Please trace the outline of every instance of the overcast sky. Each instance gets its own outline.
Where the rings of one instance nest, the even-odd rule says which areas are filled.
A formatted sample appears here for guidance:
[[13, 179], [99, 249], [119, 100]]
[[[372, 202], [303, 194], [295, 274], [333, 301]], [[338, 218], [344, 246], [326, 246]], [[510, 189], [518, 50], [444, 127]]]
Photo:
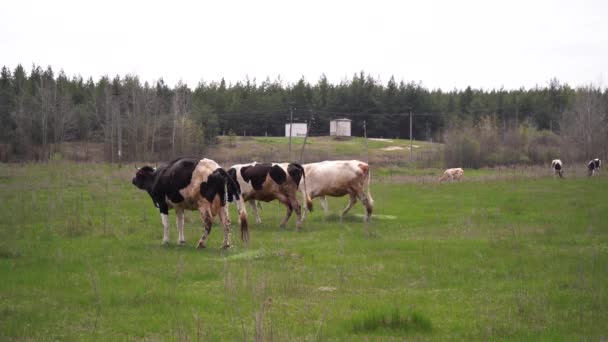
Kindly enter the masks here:
[[590, 83], [606, 86], [608, 74], [608, 1], [421, 1], [254, 1], [46, 1], [0, 0], [0, 64], [13, 68], [20, 63], [29, 71], [32, 63], [64, 70], [68, 75], [79, 74], [86, 78], [90, 76], [137, 74], [143, 80], [153, 81], [161, 77], [171, 86], [181, 79], [193, 87], [202, 79], [209, 81], [224, 78], [231, 82], [248, 78], [261, 82], [268, 77], [274, 79], [279, 75], [285, 82], [295, 82], [303, 76], [314, 84], [323, 72], [335, 84], [362, 70], [386, 83], [392, 74], [398, 80], [422, 82], [426, 87], [443, 89], [464, 88], [468, 85], [477, 88], [514, 88], [544, 85], [553, 77], [575, 86]]

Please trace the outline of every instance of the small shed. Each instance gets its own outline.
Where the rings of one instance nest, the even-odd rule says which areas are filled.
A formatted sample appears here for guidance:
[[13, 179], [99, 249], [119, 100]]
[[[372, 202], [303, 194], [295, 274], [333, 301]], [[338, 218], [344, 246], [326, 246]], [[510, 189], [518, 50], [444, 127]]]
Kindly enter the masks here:
[[330, 136], [351, 136], [351, 122], [352, 120], [345, 118], [340, 118], [342, 119], [338, 119], [332, 120], [330, 122]]
[[[294, 137], [305, 137], [307, 134], [307, 123], [293, 123], [291, 129], [291, 136]], [[289, 137], [290, 135], [290, 124], [286, 122], [285, 127], [285, 137]]]

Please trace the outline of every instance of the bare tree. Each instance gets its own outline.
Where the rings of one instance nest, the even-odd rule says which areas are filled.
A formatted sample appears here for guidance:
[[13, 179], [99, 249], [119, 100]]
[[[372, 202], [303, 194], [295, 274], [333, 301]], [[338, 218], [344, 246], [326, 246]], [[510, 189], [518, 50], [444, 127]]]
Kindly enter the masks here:
[[605, 154], [605, 146], [607, 141], [608, 127], [608, 107], [600, 89], [592, 85], [589, 85], [578, 89], [573, 106], [563, 117], [561, 124], [563, 128], [562, 133], [564, 137], [564, 151], [569, 151], [570, 158], [583, 161]]

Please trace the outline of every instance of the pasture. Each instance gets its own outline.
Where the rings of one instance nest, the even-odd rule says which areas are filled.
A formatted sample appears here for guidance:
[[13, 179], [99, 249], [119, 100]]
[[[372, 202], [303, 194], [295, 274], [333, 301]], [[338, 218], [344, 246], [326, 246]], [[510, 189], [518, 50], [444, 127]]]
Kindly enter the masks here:
[[346, 197], [328, 201], [333, 215], [325, 217], [318, 201], [300, 233], [294, 230], [293, 216], [285, 231], [277, 228], [285, 209], [277, 203], [263, 203], [262, 224], [256, 225], [250, 214], [250, 242], [247, 247], [239, 240], [235, 210], [231, 206], [233, 249], [220, 250], [222, 236], [219, 224], [215, 224], [206, 250], [194, 249], [203, 229], [196, 213], [186, 214], [186, 246], [178, 247], [175, 217], [171, 211], [171, 245], [161, 246], [162, 229], [159, 216], [147, 194], [131, 186], [132, 167], [119, 169], [105, 164], [54, 162], [46, 164], [0, 165], [0, 340], [255, 340], [278, 341], [305, 340], [473, 340], [488, 339], [599, 340], [608, 338], [608, 177], [600, 173], [599, 178], [572, 177], [561, 180], [549, 177], [490, 178], [491, 170], [465, 173], [465, 182], [439, 185], [431, 181], [441, 170], [421, 172], [430, 182], [406, 182], [416, 177], [416, 172], [382, 169], [371, 185], [376, 209], [370, 225], [364, 225], [359, 202], [341, 222], [336, 214], [347, 202]]

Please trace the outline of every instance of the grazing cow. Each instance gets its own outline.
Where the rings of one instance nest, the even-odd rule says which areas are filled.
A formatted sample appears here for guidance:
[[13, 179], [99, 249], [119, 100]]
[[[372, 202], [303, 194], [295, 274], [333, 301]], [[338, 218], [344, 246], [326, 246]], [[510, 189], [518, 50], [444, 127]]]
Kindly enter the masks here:
[[[368, 222], [371, 216], [373, 208], [373, 200], [369, 188], [371, 177], [371, 173], [367, 163], [356, 160], [345, 161], [340, 160], [336, 161], [325, 161], [316, 163], [312, 163], [303, 165], [305, 170], [308, 195], [312, 198], [320, 197], [322, 207], [327, 215], [329, 211], [326, 196], [341, 197], [348, 194], [350, 198], [348, 205], [342, 210], [341, 217], [345, 215], [359, 199], [362, 202], [366, 209], [365, 221]], [[365, 193], [364, 188], [367, 181], [367, 194]]]
[[440, 184], [444, 181], [459, 181], [462, 177], [464, 172], [462, 168], [451, 168], [446, 170], [445, 170], [442, 176], [440, 177], [439, 182]]
[[596, 172], [598, 172], [601, 166], [601, 160], [597, 158], [596, 158], [588, 162], [588, 174], [589, 176], [593, 176]]
[[555, 174], [559, 175], [560, 178], [564, 177], [563, 176], [563, 165], [561, 160], [559, 159], [555, 159], [554, 161], [553, 159], [551, 166], [554, 171]]
[[223, 245], [224, 249], [230, 246], [230, 221], [226, 204], [226, 200], [231, 202], [236, 200], [239, 210], [241, 229], [241, 240], [248, 241], [248, 232], [247, 217], [243, 200], [241, 196], [239, 187], [215, 161], [207, 159], [180, 158], [156, 169], [149, 166], [140, 167], [132, 181], [137, 188], [147, 191], [155, 206], [159, 209], [164, 230], [163, 245], [169, 242], [169, 233], [168, 210], [174, 208], [176, 212], [179, 235], [178, 244], [183, 245], [185, 241], [183, 230], [184, 222], [184, 210], [198, 210], [203, 221], [205, 230], [197, 246], [199, 248], [204, 248], [210, 232], [214, 217], [219, 215], [223, 228], [224, 236]]
[[[268, 202], [277, 199], [286, 206], [287, 210], [285, 218], [280, 222], [280, 227], [284, 228], [292, 213], [295, 209], [297, 218], [296, 225], [297, 230], [301, 228], [301, 206], [296, 197], [300, 181], [304, 179], [304, 184], [306, 176], [303, 168], [300, 164], [292, 163], [254, 163], [248, 164], [241, 164], [233, 165], [228, 171], [229, 176], [238, 183], [241, 189], [243, 199], [250, 203], [253, 213], [255, 214], [257, 223], [261, 223], [255, 200]], [[312, 211], [312, 201], [306, 201], [307, 207]], [[304, 186], [304, 193], [306, 193], [306, 187]]]

